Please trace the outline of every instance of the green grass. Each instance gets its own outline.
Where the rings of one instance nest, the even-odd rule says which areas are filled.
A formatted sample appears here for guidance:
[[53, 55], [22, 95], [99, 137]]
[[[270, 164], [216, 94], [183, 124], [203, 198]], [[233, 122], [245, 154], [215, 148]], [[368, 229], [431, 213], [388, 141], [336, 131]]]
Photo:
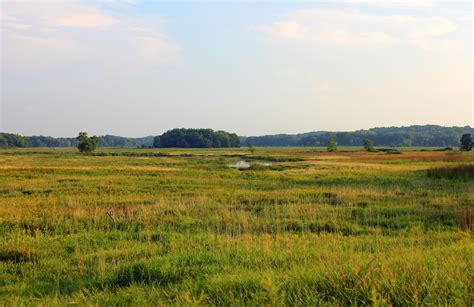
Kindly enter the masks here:
[[428, 170], [428, 177], [434, 178], [459, 179], [470, 180], [474, 180], [474, 164], [468, 164], [466, 165], [447, 166], [443, 167], [436, 167]]
[[[56, 305], [77, 304], [121, 304], [316, 305], [329, 304], [412, 305], [417, 304], [468, 305], [472, 304], [472, 278], [474, 181], [468, 176], [427, 176], [434, 171], [473, 168], [474, 153], [402, 150], [401, 154], [392, 155], [355, 151], [327, 153], [309, 148], [258, 148], [253, 154], [246, 148], [236, 149], [189, 149], [131, 150], [99, 149], [96, 155], [83, 156], [70, 149], [34, 149], [0, 150], [0, 305], [38, 304]], [[272, 162], [243, 172], [226, 166], [240, 159]], [[114, 211], [113, 219], [106, 214], [109, 208]]]

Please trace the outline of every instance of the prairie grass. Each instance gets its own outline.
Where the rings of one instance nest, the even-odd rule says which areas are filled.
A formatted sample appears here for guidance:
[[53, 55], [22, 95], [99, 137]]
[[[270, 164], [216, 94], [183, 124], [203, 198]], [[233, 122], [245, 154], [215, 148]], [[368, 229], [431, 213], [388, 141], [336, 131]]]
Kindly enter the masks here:
[[441, 167], [437, 167], [427, 170], [428, 177], [436, 178], [457, 179], [463, 179], [465, 180], [474, 179], [474, 164], [462, 164], [464, 165], [449, 166]]
[[[243, 149], [159, 149], [167, 155], [156, 154], [153, 150], [120, 150], [102, 149], [95, 155], [83, 156], [72, 150], [39, 149], [0, 150], [0, 305], [132, 304], [177, 305], [211, 304], [216, 305], [417, 305], [472, 305], [472, 277], [474, 187], [470, 176], [450, 174], [472, 167], [474, 159], [473, 153], [404, 150], [398, 155], [352, 151], [329, 153], [297, 148], [259, 148], [253, 154]], [[241, 158], [258, 161], [272, 161], [271, 165], [241, 172], [226, 166]], [[114, 214], [112, 219], [108, 213], [111, 208]]]

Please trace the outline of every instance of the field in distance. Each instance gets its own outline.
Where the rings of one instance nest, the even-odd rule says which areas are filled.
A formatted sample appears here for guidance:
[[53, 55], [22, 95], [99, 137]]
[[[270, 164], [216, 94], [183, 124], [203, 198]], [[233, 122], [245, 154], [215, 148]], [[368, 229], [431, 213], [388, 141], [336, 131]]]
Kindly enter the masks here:
[[[472, 277], [474, 190], [474, 153], [415, 148], [398, 148], [399, 152], [364, 152], [359, 148], [339, 148], [339, 152], [325, 152], [323, 148], [196, 149], [101, 149], [91, 155], [83, 155], [72, 149], [0, 149], [0, 305], [9, 304], [220, 304], [224, 305], [263, 304], [311, 305], [318, 304], [430, 304], [469, 305], [472, 301]], [[243, 160], [249, 168], [241, 169], [230, 167]]]

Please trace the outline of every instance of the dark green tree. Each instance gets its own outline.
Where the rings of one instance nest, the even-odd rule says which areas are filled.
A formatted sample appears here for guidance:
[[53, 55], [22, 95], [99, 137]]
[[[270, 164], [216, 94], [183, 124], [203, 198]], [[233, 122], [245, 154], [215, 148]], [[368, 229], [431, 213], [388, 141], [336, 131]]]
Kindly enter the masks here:
[[93, 152], [96, 148], [99, 142], [99, 138], [96, 136], [89, 137], [87, 133], [85, 132], [80, 132], [78, 138], [77, 136], [78, 145], [77, 147], [80, 152], [85, 153], [89, 153]]
[[160, 136], [155, 136], [153, 140], [153, 146], [154, 148], [158, 148], [161, 147], [161, 141]]
[[336, 138], [331, 137], [328, 139], [327, 146], [327, 151], [332, 152], [338, 151], [337, 150], [337, 143], [335, 139]]
[[367, 138], [366, 137], [363, 141], [363, 146], [365, 150], [369, 152], [374, 151], [374, 142], [370, 140]]
[[460, 140], [460, 150], [465, 151], [471, 151], [473, 146], [473, 142], [472, 137], [470, 133], [466, 133], [468, 134], [463, 134]]
[[209, 148], [240, 147], [240, 141], [237, 135], [228, 133], [223, 131], [214, 131], [211, 129], [174, 129], [166, 132], [160, 136], [160, 147], [167, 148]]
[[10, 148], [23, 147], [31, 147], [32, 145], [30, 140], [26, 137], [15, 134], [4, 133], [0, 133], [0, 147]]

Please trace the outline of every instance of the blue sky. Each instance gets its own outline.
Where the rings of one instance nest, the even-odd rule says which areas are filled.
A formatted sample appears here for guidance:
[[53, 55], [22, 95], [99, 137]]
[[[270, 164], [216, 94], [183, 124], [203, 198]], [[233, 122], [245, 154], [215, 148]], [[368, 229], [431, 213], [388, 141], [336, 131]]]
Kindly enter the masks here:
[[80, 130], [94, 134], [111, 134], [129, 136], [155, 135], [176, 127], [213, 128], [249, 135], [304, 132], [318, 130], [351, 130], [380, 126], [420, 124], [473, 125], [472, 82], [472, 4], [468, 1], [366, 1], [362, 0], [285, 2], [256, 1], [232, 2], [110, 0], [96, 1], [8, 1], [1, 1], [1, 105], [0, 130], [28, 135], [75, 136]]

